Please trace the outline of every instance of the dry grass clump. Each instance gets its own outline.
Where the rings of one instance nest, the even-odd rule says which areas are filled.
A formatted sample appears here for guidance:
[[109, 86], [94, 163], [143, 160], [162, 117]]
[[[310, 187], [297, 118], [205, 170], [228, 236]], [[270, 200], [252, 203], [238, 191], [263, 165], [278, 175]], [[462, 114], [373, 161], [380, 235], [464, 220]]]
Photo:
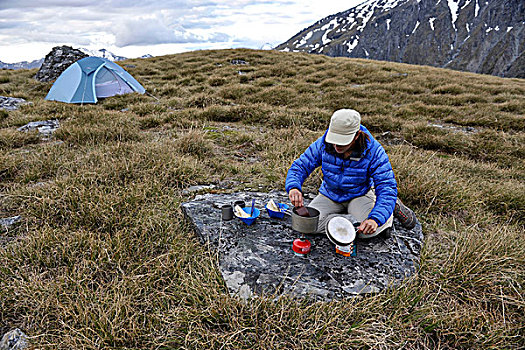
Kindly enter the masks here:
[[18, 148], [27, 145], [37, 143], [41, 140], [40, 139], [37, 134], [37, 132], [21, 132], [14, 129], [2, 129], [0, 132], [0, 150], [6, 150], [14, 148]]
[[[128, 70], [142, 83], [151, 95], [126, 94], [83, 106], [43, 101], [50, 85], [36, 82], [33, 71], [0, 71], [0, 95], [26, 98], [33, 103], [14, 111], [0, 113], [0, 217], [21, 215], [25, 221], [0, 237], [0, 335], [17, 326], [30, 335], [38, 348], [215, 348], [219, 349], [334, 348], [466, 348], [495, 349], [524, 347], [525, 215], [525, 82], [421, 66], [303, 54], [238, 49], [193, 52], [125, 62], [136, 66]], [[181, 191], [192, 184], [231, 183], [225, 191], [249, 188], [282, 189], [289, 165], [326, 129], [332, 112], [339, 108], [354, 108], [362, 113], [363, 123], [385, 146], [397, 177], [400, 197], [415, 210], [423, 225], [426, 238], [419, 273], [400, 286], [366, 298], [319, 304], [269, 295], [244, 303], [229, 295], [217, 267], [217, 258], [212, 250], [199, 244], [180, 211], [180, 203], [189, 199]], [[29, 121], [59, 118], [61, 126], [49, 142], [35, 134], [15, 130]], [[323, 178], [318, 170], [304, 184], [305, 191], [315, 192]]]

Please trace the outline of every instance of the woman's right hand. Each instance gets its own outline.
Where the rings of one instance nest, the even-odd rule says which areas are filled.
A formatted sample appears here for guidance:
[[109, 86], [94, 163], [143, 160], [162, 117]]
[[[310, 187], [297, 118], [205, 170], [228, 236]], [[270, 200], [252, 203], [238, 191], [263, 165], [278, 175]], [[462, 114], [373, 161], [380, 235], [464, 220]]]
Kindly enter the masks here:
[[303, 197], [302, 193], [298, 189], [294, 188], [290, 190], [289, 194], [289, 198], [293, 205], [296, 207], [304, 206]]

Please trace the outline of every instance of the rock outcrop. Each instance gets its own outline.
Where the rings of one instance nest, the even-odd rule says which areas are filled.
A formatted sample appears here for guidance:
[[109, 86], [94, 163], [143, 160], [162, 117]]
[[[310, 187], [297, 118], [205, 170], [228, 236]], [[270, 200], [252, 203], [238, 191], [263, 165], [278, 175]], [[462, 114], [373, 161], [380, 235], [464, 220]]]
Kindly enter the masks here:
[[19, 131], [26, 132], [36, 130], [45, 138], [50, 138], [53, 133], [58, 129], [60, 125], [59, 121], [55, 119], [56, 120], [52, 120], [40, 121], [31, 122], [17, 129]]
[[26, 99], [1, 96], [0, 97], [0, 109], [6, 110], [10, 111], [15, 110], [21, 105], [24, 105], [30, 103], [25, 100]]
[[35, 77], [38, 80], [42, 82], [48, 82], [57, 79], [59, 75], [73, 63], [83, 58], [88, 57], [89, 56], [81, 51], [68, 46], [58, 46], [53, 48], [51, 52], [47, 54], [40, 68]]
[[[182, 205], [183, 210], [192, 223], [202, 242], [209, 243], [212, 248], [218, 250], [219, 268], [230, 293], [246, 299], [262, 294], [275, 297], [286, 295], [296, 298], [308, 297], [325, 301], [334, 300], [377, 292], [399, 284], [403, 279], [416, 273], [423, 241], [422, 227], [419, 223], [411, 230], [404, 229], [395, 218], [395, 229], [389, 238], [379, 237], [356, 241], [357, 253], [356, 257], [345, 257], [335, 253], [335, 247], [325, 235], [306, 235], [312, 244], [312, 251], [305, 257], [297, 257], [292, 250], [292, 241], [300, 235], [291, 229], [291, 217], [286, 215], [283, 219], [270, 218], [264, 208], [270, 199], [279, 202], [288, 202], [285, 192], [260, 193], [259, 192], [231, 194], [211, 194], [197, 195], [195, 199]], [[227, 221], [221, 221], [221, 207], [240, 199], [250, 204], [252, 199], [256, 199], [256, 205], [262, 212], [253, 225], [248, 226], [237, 218]]]
[[337, 56], [372, 59], [426, 65], [500, 76], [525, 78], [525, 2], [521, 0], [493, 0], [489, 1], [473, 0], [369, 0], [346, 11], [324, 18], [275, 48], [284, 51], [297, 51]]
[[27, 337], [20, 329], [17, 328], [5, 334], [0, 341], [0, 350], [22, 350], [27, 349], [29, 345]]

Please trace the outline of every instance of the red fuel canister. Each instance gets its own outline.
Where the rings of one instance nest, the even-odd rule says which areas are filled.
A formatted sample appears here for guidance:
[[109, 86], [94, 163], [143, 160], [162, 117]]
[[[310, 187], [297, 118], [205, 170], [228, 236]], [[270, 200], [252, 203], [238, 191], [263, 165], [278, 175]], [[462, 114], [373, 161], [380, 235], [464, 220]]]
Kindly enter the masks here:
[[292, 248], [295, 254], [299, 256], [305, 256], [310, 252], [311, 248], [311, 244], [309, 240], [305, 239], [298, 238], [293, 241]]

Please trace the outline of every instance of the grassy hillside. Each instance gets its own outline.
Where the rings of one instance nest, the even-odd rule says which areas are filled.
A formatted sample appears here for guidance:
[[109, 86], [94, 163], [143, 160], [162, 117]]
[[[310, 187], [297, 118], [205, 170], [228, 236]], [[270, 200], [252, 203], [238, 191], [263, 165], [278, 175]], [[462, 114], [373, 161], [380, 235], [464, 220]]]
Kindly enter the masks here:
[[[153, 96], [133, 94], [105, 99], [96, 105], [70, 105], [42, 100], [51, 86], [31, 79], [37, 71], [0, 71], [0, 95], [25, 98], [34, 103], [12, 112], [0, 111], [0, 217], [22, 215], [25, 222], [0, 237], [0, 335], [17, 326], [27, 333], [35, 344], [49, 348], [211, 348], [215, 349], [340, 348], [465, 348], [494, 349], [525, 347], [525, 238], [525, 80], [500, 78], [404, 64], [265, 51], [225, 50], [203, 51], [124, 62], [135, 67], [127, 69]], [[329, 303], [311, 303], [286, 299], [259, 298], [247, 304], [229, 296], [218, 271], [216, 257], [196, 240], [181, 214], [180, 203], [190, 199], [181, 191], [190, 185], [216, 183], [222, 191], [283, 189], [287, 168], [326, 128], [333, 110], [347, 107], [361, 111], [364, 123], [385, 146], [398, 180], [400, 197], [415, 210], [424, 227], [426, 240], [419, 273], [398, 288], [365, 298]], [[17, 132], [16, 128], [32, 120], [60, 119], [61, 126], [51, 141], [41, 141], [37, 134]], [[305, 189], [314, 193], [322, 181], [319, 171], [308, 179]], [[232, 60], [245, 60], [247, 65], [231, 64]]]

